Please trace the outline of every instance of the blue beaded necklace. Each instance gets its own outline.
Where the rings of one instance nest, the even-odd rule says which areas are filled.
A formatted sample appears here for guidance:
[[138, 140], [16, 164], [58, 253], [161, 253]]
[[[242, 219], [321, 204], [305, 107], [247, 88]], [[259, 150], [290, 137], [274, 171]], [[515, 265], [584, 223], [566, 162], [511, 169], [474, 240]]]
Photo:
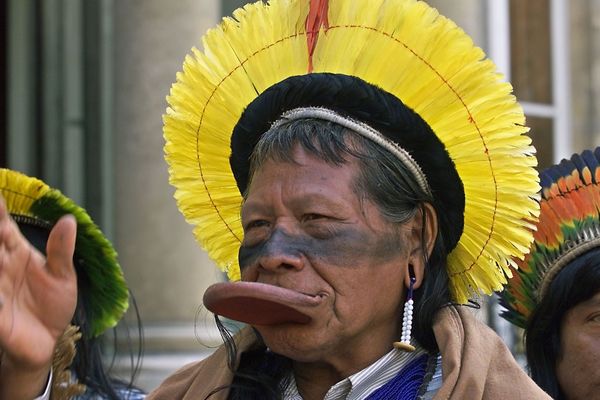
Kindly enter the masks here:
[[412, 361], [406, 366], [391, 380], [368, 396], [365, 400], [415, 400], [417, 396], [426, 376], [429, 356], [425, 354]]

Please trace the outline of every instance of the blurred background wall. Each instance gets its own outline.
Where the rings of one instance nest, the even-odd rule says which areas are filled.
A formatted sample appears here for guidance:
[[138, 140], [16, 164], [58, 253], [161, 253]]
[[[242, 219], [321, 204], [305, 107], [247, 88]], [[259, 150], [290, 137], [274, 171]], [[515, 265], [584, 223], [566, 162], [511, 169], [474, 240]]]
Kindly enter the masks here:
[[[3, 0], [0, 17], [0, 164], [41, 178], [85, 206], [117, 248], [125, 274], [135, 297], [144, 326], [145, 354], [138, 385], [151, 390], [165, 375], [187, 362], [206, 356], [219, 341], [209, 316], [201, 306], [202, 293], [208, 285], [223, 278], [193, 239], [192, 230], [177, 211], [162, 151], [162, 115], [166, 106], [165, 96], [191, 46], [200, 46], [201, 34], [246, 1], [235, 0]], [[600, 144], [600, 0], [430, 0], [431, 4], [466, 30], [497, 64], [500, 72], [513, 83], [516, 95], [524, 107], [542, 168], [575, 152]], [[136, 350], [135, 313], [130, 312], [118, 329], [118, 340], [107, 339], [107, 355], [118, 349], [115, 371], [126, 375], [130, 361], [122, 355], [127, 345], [127, 327]], [[484, 302], [482, 315], [519, 354], [520, 335], [496, 317], [497, 308], [493, 300]]]

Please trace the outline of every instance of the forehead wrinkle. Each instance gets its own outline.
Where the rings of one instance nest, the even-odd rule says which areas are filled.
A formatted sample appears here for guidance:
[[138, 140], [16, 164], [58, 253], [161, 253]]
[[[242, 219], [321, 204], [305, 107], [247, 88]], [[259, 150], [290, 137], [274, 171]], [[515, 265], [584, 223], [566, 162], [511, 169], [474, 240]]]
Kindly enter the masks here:
[[291, 196], [289, 202], [290, 207], [297, 209], [315, 208], [316, 205], [317, 207], [316, 211], [322, 210], [323, 208], [327, 208], [338, 211], [343, 211], [349, 208], [347, 205], [353, 203], [344, 198], [333, 198], [332, 196], [324, 194], [317, 190], [316, 191], [308, 190], [295, 190]]
[[266, 215], [270, 213], [270, 208], [261, 202], [253, 201], [247, 202], [245, 198], [240, 209], [240, 213], [242, 221], [246, 218], [248, 218], [248, 214], [257, 214]]

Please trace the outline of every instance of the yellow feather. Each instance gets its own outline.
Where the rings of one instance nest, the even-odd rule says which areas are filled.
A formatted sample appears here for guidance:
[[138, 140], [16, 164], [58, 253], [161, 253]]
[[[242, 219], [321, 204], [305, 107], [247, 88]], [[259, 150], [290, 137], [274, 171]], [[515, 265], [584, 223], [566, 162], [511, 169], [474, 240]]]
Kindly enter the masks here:
[[30, 211], [33, 203], [44, 196], [51, 188], [39, 179], [33, 178], [12, 170], [0, 168], [0, 193], [4, 199], [8, 210], [11, 210], [11, 213], [31, 217], [36, 216]]
[[[459, 243], [450, 255], [448, 266], [455, 301], [464, 302], [473, 294], [490, 293], [506, 281], [513, 257], [523, 258], [532, 239], [531, 226], [539, 212], [536, 198], [539, 188], [534, 150], [526, 133], [523, 111], [511, 94], [512, 87], [503, 81], [495, 66], [460, 28], [423, 2], [412, 0], [381, 0], [359, 1], [331, 0], [329, 4], [329, 29], [321, 32], [313, 55], [314, 71], [346, 74], [359, 77], [393, 94], [418, 113], [436, 132], [455, 164], [465, 188], [465, 228]], [[239, 219], [241, 199], [228, 163], [230, 135], [245, 107], [268, 87], [290, 76], [308, 73], [308, 57], [304, 24], [308, 11], [308, 0], [273, 0], [267, 5], [260, 2], [245, 6], [204, 36], [202, 52], [195, 50], [187, 57], [168, 98], [170, 107], [164, 118], [165, 156], [170, 168], [170, 181], [176, 188], [175, 198], [186, 219], [195, 226], [196, 238], [231, 279], [239, 279], [237, 251], [243, 235]]]

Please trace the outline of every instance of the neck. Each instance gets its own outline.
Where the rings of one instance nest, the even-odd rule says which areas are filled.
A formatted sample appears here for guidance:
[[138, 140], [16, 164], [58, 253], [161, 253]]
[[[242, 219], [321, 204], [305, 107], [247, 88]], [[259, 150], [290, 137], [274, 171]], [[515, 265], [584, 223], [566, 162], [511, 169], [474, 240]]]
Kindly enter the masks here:
[[304, 400], [319, 400], [324, 398], [327, 392], [333, 385], [367, 367], [389, 352], [392, 348], [391, 340], [388, 344], [375, 347], [371, 346], [361, 347], [372, 350], [364, 354], [353, 354], [350, 352], [339, 355], [333, 360], [328, 361], [310, 362], [294, 362], [293, 369], [295, 379], [298, 391]]
[[324, 364], [318, 365], [299, 363], [294, 363], [294, 374], [298, 391], [304, 400], [312, 400], [323, 399], [329, 389], [339, 381], [345, 378], [340, 374], [329, 366]]

